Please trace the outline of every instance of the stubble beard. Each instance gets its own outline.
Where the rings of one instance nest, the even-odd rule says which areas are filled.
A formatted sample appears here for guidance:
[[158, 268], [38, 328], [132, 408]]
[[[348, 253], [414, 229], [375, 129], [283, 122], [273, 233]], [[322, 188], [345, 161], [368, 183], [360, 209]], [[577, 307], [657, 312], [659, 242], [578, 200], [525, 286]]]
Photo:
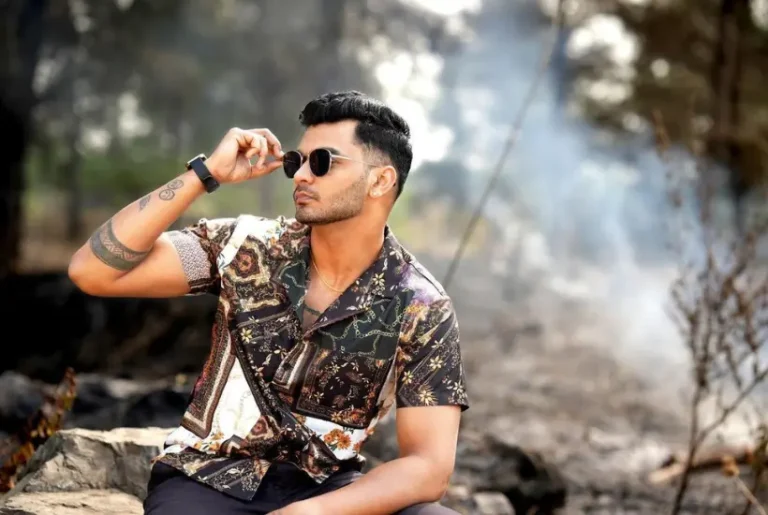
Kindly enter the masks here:
[[362, 176], [359, 180], [337, 194], [326, 202], [321, 201], [321, 206], [297, 206], [295, 217], [298, 222], [308, 225], [324, 225], [344, 221], [359, 215], [362, 211], [366, 193], [366, 177]]

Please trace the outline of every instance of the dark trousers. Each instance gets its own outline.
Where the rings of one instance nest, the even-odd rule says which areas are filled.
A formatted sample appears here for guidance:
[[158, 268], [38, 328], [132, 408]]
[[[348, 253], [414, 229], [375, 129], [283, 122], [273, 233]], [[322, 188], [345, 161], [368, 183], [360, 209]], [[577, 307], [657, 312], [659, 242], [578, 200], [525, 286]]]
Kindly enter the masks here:
[[[283, 464], [273, 465], [263, 479], [255, 498], [251, 501], [241, 501], [191, 479], [169, 466], [157, 463], [153, 468], [148, 487], [148, 495], [144, 502], [144, 515], [207, 515], [213, 513], [220, 515], [264, 515], [292, 503], [327, 493], [347, 485], [363, 475], [353, 470], [338, 472], [319, 485], [301, 471], [291, 465]], [[434, 503], [427, 503], [411, 506], [401, 511], [396, 515], [459, 515], [454, 511]]]

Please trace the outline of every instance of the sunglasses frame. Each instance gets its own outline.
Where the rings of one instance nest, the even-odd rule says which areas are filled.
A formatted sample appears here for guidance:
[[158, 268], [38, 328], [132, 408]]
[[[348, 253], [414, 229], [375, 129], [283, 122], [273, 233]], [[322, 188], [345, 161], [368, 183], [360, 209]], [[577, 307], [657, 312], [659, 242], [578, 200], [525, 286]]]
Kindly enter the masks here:
[[[319, 148], [311, 151], [306, 157], [296, 150], [292, 150], [285, 153], [283, 157], [283, 168], [284, 172], [288, 178], [293, 179], [305, 162], [309, 161], [311, 173], [316, 177], [322, 177], [328, 174], [332, 166], [334, 159], [346, 160], [363, 164], [373, 167], [378, 166], [368, 162], [354, 159], [346, 156], [335, 154], [328, 148]], [[298, 155], [300, 159], [299, 165], [292, 174], [285, 168], [286, 157], [289, 155]], [[318, 173], [313, 167], [313, 161], [319, 164], [320, 160], [316, 157], [321, 154], [327, 154], [323, 157], [326, 159], [327, 165], [322, 173]]]

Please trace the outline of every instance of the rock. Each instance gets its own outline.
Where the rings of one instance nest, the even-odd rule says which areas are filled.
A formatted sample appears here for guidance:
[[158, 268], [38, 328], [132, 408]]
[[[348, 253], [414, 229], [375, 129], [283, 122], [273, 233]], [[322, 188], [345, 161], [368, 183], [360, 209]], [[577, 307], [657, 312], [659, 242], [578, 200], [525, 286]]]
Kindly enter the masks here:
[[445, 507], [449, 508], [463, 515], [475, 512], [476, 506], [472, 498], [473, 493], [467, 485], [459, 484], [450, 484], [443, 498], [441, 499], [440, 504]]
[[134, 515], [143, 515], [142, 502], [136, 497], [123, 492], [111, 490], [87, 490], [89, 491], [62, 492], [22, 493], [9, 498], [5, 504], [0, 508], [0, 515]]
[[559, 470], [539, 452], [496, 439], [493, 435], [482, 438], [471, 438], [468, 434], [458, 449], [456, 477], [459, 482], [468, 484], [475, 491], [497, 492], [503, 494], [510, 502], [516, 513], [529, 513], [532, 509], [537, 513], [548, 514], [566, 505], [567, 484]]
[[515, 511], [508, 498], [503, 494], [499, 492], [479, 492], [473, 495], [473, 500], [475, 507], [474, 513], [481, 515], [515, 515]]
[[446, 497], [453, 500], [460, 501], [466, 501], [470, 499], [472, 494], [471, 489], [466, 485], [449, 485], [446, 493]]
[[8, 500], [20, 494], [74, 492], [85, 490], [116, 490], [143, 499], [146, 495], [146, 486], [149, 478], [150, 460], [160, 452], [169, 429], [153, 428], [139, 429], [122, 428], [105, 432], [77, 429], [59, 431], [39, 448], [20, 475], [16, 487], [5, 496]]
[[525, 449], [517, 445], [510, 445], [494, 440], [491, 446], [490, 454], [494, 459], [490, 476], [494, 478], [494, 489], [504, 493], [519, 513], [529, 513], [532, 509], [539, 513], [548, 513], [565, 506], [567, 494], [566, 482], [559, 470], [540, 453]]
[[440, 503], [443, 506], [453, 510], [462, 515], [515, 515], [516, 512], [509, 500], [503, 493], [490, 491], [473, 493], [470, 488], [465, 485], [451, 485]]

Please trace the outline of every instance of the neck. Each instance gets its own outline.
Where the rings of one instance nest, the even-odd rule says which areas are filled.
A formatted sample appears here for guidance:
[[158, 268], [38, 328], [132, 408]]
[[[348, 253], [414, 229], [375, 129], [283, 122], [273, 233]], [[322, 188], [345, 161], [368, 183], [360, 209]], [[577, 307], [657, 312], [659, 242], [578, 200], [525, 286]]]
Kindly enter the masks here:
[[326, 225], [313, 226], [310, 233], [310, 246], [315, 265], [322, 273], [325, 278], [335, 284], [345, 284], [353, 281], [358, 277], [377, 259], [384, 241], [384, 224], [372, 222], [356, 217], [347, 220]]

